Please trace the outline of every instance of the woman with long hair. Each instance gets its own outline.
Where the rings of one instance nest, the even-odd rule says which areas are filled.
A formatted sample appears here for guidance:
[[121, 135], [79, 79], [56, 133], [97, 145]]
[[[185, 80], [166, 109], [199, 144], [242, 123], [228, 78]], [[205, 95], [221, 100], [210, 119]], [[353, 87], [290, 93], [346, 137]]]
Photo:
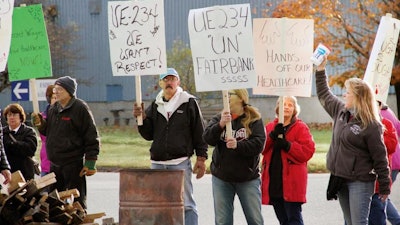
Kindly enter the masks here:
[[333, 119], [333, 128], [331, 144], [327, 156], [327, 167], [331, 174], [327, 195], [328, 200], [338, 198], [347, 225], [364, 225], [368, 224], [369, 209], [374, 189], [375, 179], [379, 184], [379, 198], [383, 201], [385, 201], [390, 192], [390, 172], [387, 154], [383, 139], [383, 131], [375, 96], [370, 86], [364, 81], [358, 78], [351, 78], [345, 81], [346, 92], [343, 96], [343, 100], [333, 94], [328, 87], [325, 69], [327, 58], [316, 69], [316, 82], [317, 94], [320, 102], [326, 111]]
[[[260, 114], [257, 109], [249, 104], [249, 96], [246, 89], [229, 90], [229, 101], [230, 111], [223, 111], [219, 114], [213, 117], [208, 124], [203, 135], [204, 140], [210, 145], [215, 147], [213, 153], [211, 165], [213, 198], [214, 200], [215, 224], [233, 225], [234, 195], [238, 195], [240, 201], [248, 224], [253, 225], [263, 225], [263, 219], [261, 211], [260, 169], [259, 171], [260, 153], [262, 152], [266, 137], [263, 122]], [[226, 124], [231, 122], [232, 128], [232, 137], [226, 134]]]

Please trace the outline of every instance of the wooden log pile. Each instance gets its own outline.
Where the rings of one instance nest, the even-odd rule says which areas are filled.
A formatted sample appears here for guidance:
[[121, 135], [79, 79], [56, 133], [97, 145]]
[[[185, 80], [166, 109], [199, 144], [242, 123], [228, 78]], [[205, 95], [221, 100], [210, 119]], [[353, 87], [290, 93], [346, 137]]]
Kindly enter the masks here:
[[73, 200], [81, 195], [78, 190], [74, 189], [60, 192], [56, 189], [50, 190], [50, 185], [56, 182], [55, 174], [53, 173], [27, 181], [26, 182], [19, 170], [12, 174], [12, 180], [10, 184], [6, 186], [2, 186], [0, 198], [0, 224], [6, 223], [10, 225], [34, 225], [38, 224], [49, 225], [95, 225], [94, 220], [106, 215], [105, 213], [87, 214], [85, 210], [78, 202]]

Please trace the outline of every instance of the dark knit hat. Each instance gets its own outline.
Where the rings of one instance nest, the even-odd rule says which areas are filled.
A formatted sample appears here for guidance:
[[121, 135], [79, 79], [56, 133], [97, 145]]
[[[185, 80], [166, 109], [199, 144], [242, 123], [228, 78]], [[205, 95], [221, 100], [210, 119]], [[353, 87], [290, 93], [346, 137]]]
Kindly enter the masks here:
[[77, 87], [77, 85], [76, 81], [69, 76], [59, 77], [55, 82], [55, 85], [58, 85], [63, 87], [71, 96], [75, 96]]

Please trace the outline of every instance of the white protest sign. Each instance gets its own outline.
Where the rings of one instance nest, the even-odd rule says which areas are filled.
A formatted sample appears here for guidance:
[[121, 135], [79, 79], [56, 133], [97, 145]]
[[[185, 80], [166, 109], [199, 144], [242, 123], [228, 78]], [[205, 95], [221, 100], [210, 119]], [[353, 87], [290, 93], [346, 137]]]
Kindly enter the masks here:
[[391, 14], [387, 14], [381, 18], [381, 20], [378, 29], [370, 56], [367, 67], [364, 77], [364, 81], [370, 84], [374, 91], [376, 95], [376, 100], [386, 103], [387, 98], [389, 90], [392, 71], [400, 29], [400, 20], [392, 18]]
[[113, 76], [151, 75], [164, 73], [167, 70], [166, 65], [166, 50], [165, 37], [164, 14], [164, 4], [162, 0], [148, 0], [144, 1], [108, 1], [108, 30], [110, 49], [110, 54]]
[[6, 66], [10, 48], [12, 29], [12, 17], [14, 5], [14, 0], [6, 0], [4, 1], [0, 1], [0, 44], [0, 72], [4, 71]]
[[190, 10], [188, 18], [188, 26], [194, 69], [196, 92], [234, 89], [249, 88], [256, 86], [256, 77], [254, 65], [254, 52], [252, 40], [252, 30], [250, 4], [233, 5], [217, 6]]
[[[37, 89], [37, 100], [40, 101], [47, 101], [46, 96], [46, 91], [48, 86], [50, 85], [54, 85], [56, 79], [35, 79], [35, 81]], [[30, 99], [32, 99], [32, 92], [30, 92]], [[31, 87], [30, 88], [31, 90]]]
[[311, 19], [268, 18], [267, 18], [253, 19], [253, 31], [257, 80], [257, 85], [253, 90], [253, 94], [259, 94], [283, 96], [289, 95], [292, 96], [300, 96], [307, 97], [311, 96], [313, 66], [310, 57], [313, 53], [314, 23]]

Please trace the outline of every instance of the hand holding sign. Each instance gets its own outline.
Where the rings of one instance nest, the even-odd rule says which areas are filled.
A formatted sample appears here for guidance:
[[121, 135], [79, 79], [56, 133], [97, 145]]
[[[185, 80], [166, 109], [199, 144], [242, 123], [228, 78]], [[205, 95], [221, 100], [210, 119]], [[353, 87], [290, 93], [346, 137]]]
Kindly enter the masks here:
[[232, 138], [232, 131], [231, 118], [229, 100], [229, 94], [227, 90], [223, 90], [225, 91], [222, 91], [223, 95], [223, 107], [224, 105], [223, 113], [221, 116], [221, 120], [225, 123], [226, 131], [226, 137], [229, 138], [227, 139]]

